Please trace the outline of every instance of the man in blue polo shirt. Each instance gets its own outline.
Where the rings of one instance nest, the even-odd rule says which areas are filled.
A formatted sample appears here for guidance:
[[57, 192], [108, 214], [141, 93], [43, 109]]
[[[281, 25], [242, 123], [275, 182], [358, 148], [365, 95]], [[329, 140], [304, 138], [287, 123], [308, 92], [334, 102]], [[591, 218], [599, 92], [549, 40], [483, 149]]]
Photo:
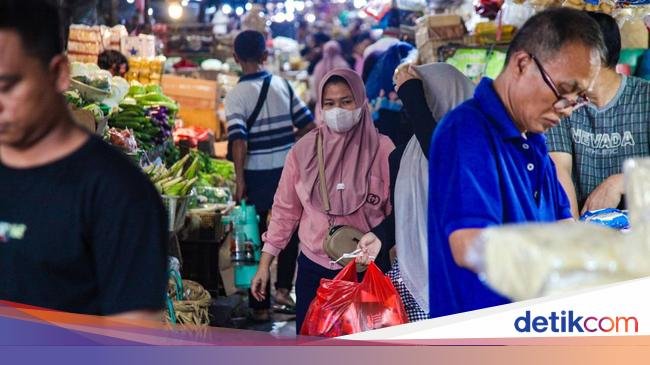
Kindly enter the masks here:
[[436, 129], [432, 142], [429, 159], [429, 241], [430, 317], [438, 317], [508, 303], [508, 299], [491, 290], [479, 278], [466, 256], [469, 249], [479, 237], [484, 228], [508, 223], [556, 221], [571, 218], [569, 201], [557, 178], [554, 166], [548, 155], [543, 132], [558, 124], [562, 118], [585, 102], [584, 92], [590, 89], [606, 53], [599, 27], [587, 14], [570, 9], [561, 8], [544, 11], [534, 16], [519, 30], [508, 51], [506, 64], [503, 71], [494, 81], [484, 78], [478, 86], [473, 97], [445, 116]]

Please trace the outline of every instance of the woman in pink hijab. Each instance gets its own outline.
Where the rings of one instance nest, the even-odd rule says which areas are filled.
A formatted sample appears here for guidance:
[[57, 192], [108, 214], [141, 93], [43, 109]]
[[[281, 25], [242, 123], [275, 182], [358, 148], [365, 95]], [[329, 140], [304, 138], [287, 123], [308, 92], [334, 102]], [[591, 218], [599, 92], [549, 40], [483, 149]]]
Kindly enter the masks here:
[[[365, 234], [358, 244], [363, 253], [356, 261], [367, 265], [372, 257], [377, 257], [382, 245], [381, 241], [370, 231], [379, 225], [391, 211], [389, 195], [389, 174], [388, 157], [394, 146], [389, 138], [378, 133], [371, 119], [363, 82], [357, 73], [349, 69], [335, 69], [325, 75], [320, 84], [320, 97], [316, 106], [316, 118], [321, 121], [319, 126], [300, 139], [288, 154], [272, 209], [272, 216], [268, 230], [262, 237], [264, 244], [259, 267], [251, 285], [251, 291], [256, 298], [261, 299], [270, 294], [265, 292], [271, 261], [286, 245], [297, 226], [300, 240], [300, 251], [296, 284], [296, 331], [300, 331], [307, 311], [322, 278], [332, 278], [343, 268], [338, 264], [332, 264], [322, 245], [329, 228], [338, 225], [351, 225]], [[325, 183], [321, 192], [317, 146], [317, 138], [322, 138]]]
[[350, 68], [349, 63], [342, 57], [342, 50], [338, 42], [334, 40], [324, 43], [323, 50], [323, 58], [316, 64], [311, 81], [311, 97], [313, 101], [317, 101], [319, 96], [317, 93], [322, 80], [327, 73], [335, 69], [344, 68]]

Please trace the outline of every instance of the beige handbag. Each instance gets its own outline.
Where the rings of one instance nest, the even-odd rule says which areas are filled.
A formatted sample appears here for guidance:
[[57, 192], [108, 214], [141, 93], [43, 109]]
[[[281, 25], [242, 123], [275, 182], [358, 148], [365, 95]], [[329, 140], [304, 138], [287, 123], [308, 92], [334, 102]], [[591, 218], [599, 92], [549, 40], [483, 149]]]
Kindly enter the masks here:
[[[356, 228], [346, 225], [330, 226], [323, 243], [323, 249], [330, 259], [334, 261], [339, 260], [338, 263], [345, 267], [353, 258], [348, 258], [340, 259], [344, 254], [354, 252], [357, 248], [358, 243], [364, 234]], [[322, 136], [318, 132], [317, 141], [317, 152], [319, 168], [320, 191], [325, 210], [329, 218], [330, 207], [330, 203], [326, 186], [325, 175], [323, 145]], [[365, 271], [367, 267], [362, 265], [357, 264], [357, 272], [361, 272]]]

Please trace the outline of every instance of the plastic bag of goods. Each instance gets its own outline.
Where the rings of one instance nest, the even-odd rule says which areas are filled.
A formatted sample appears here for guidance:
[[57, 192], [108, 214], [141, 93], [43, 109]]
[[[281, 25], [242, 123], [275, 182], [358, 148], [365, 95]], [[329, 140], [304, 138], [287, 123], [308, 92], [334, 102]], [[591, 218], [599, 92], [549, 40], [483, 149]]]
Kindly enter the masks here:
[[356, 264], [353, 259], [333, 280], [322, 279], [315, 298], [311, 303], [300, 332], [303, 335], [335, 337], [407, 323], [408, 319], [400, 296], [388, 277], [384, 275], [374, 263], [370, 263], [361, 283], [357, 282], [357, 273]]

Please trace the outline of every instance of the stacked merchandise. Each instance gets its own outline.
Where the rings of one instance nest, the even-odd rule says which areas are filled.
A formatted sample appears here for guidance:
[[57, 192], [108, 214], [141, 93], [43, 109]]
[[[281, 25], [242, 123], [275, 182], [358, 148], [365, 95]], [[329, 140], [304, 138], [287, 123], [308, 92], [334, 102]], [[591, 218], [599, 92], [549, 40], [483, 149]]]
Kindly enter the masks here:
[[129, 58], [129, 71], [126, 76], [127, 80], [131, 82], [136, 81], [144, 85], [151, 84], [159, 85], [161, 82], [164, 66], [166, 59], [163, 55], [151, 58], [139, 57], [133, 57]]
[[72, 25], [69, 30], [68, 45], [68, 56], [71, 61], [86, 63], [95, 63], [99, 54], [105, 50], [120, 50], [120, 44], [122, 39], [128, 35], [125, 26], [119, 25], [111, 28], [103, 26]]
[[439, 62], [438, 48], [449, 43], [463, 43], [467, 32], [463, 21], [461, 17], [456, 15], [428, 15], [417, 20], [415, 37], [421, 63]]
[[99, 26], [95, 26], [91, 27], [82, 25], [70, 25], [68, 44], [68, 56], [71, 61], [74, 61], [86, 63], [95, 63], [99, 54], [104, 50], [102, 33]]

